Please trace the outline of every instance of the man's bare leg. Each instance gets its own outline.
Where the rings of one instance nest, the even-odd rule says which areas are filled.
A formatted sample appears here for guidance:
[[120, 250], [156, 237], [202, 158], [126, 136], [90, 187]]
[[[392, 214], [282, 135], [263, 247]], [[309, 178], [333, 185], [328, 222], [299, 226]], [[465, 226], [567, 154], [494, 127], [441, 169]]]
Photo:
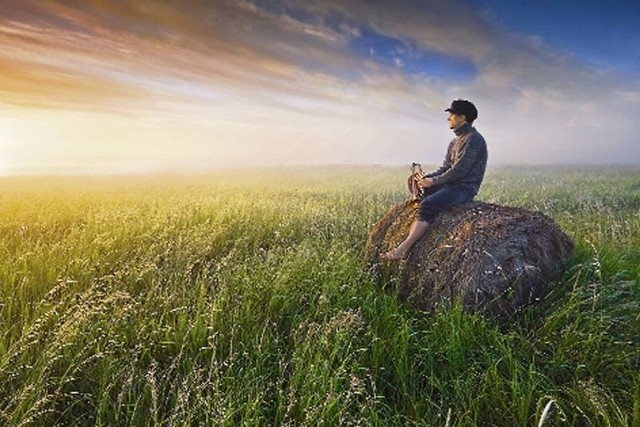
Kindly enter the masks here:
[[380, 258], [386, 260], [398, 260], [402, 258], [407, 252], [425, 233], [428, 227], [428, 223], [424, 221], [415, 221], [408, 236], [398, 247], [393, 250], [387, 252], [380, 255]]

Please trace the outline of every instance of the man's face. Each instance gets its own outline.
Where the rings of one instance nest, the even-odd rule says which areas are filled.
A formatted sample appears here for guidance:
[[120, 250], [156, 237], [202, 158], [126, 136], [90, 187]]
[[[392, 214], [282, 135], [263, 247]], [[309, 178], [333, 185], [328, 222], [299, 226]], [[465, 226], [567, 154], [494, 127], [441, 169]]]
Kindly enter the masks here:
[[463, 115], [459, 115], [452, 113], [450, 113], [448, 118], [449, 128], [454, 130], [459, 128], [465, 121], [465, 116]]

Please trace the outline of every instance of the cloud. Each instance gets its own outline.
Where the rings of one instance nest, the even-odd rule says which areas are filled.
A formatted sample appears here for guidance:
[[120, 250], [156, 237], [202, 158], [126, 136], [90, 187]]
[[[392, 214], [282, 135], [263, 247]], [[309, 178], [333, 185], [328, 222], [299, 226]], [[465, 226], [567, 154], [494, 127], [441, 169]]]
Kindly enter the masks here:
[[[468, 3], [448, 0], [384, 2], [358, 0], [293, 2], [230, 0], [175, 2], [167, 0], [122, 1], [22, 0], [0, 18], [0, 103], [7, 109], [24, 109], [48, 118], [44, 111], [58, 111], [65, 116], [83, 111], [111, 117], [112, 136], [131, 128], [144, 140], [165, 138], [162, 131], [148, 133], [142, 123], [169, 129], [165, 135], [178, 135], [175, 126], [193, 126], [193, 140], [173, 149], [168, 136], [162, 147], [169, 152], [189, 147], [194, 157], [175, 156], [187, 164], [206, 157], [212, 137], [230, 142], [225, 146], [215, 145], [218, 157], [232, 163], [246, 152], [258, 153], [256, 163], [298, 161], [292, 153], [306, 153], [302, 158], [320, 162], [397, 162], [426, 158], [427, 162], [439, 163], [450, 135], [443, 110], [453, 98], [473, 99], [481, 110], [478, 125], [490, 140], [492, 162], [640, 162], [640, 154], [633, 147], [636, 128], [633, 113], [640, 105], [639, 79], [624, 79], [613, 69], [603, 70], [581, 63], [569, 53], [555, 51], [540, 37], [500, 27]], [[84, 135], [71, 118], [66, 132]]]

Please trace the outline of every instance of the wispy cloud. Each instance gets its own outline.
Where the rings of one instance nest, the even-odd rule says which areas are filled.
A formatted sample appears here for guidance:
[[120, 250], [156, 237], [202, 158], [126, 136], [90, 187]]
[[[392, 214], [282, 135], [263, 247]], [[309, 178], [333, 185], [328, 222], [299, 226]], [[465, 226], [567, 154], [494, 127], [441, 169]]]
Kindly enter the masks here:
[[[448, 137], [442, 109], [455, 97], [472, 98], [480, 108], [479, 126], [491, 137], [493, 161], [517, 162], [523, 146], [537, 148], [528, 161], [640, 161], [640, 154], [631, 148], [635, 127], [631, 112], [640, 107], [639, 79], [623, 79], [616, 69], [598, 69], [583, 63], [569, 52], [554, 50], [543, 38], [502, 27], [466, 2], [438, 0], [389, 2], [356, 0], [324, 1], [221, 0], [180, 3], [166, 0], [118, 1], [25, 0], [13, 3], [0, 20], [0, 103], [5, 110], [87, 112], [112, 115], [162, 126], [158, 119], [201, 127], [192, 150], [207, 150], [207, 134], [246, 146], [261, 137], [263, 161], [287, 162], [282, 146], [295, 151], [299, 146], [280, 143], [283, 134], [308, 141], [307, 153], [324, 162], [370, 162], [403, 161], [421, 156], [438, 162]], [[620, 143], [607, 150], [597, 143], [608, 135]], [[442, 143], [425, 145], [425, 134]], [[632, 156], [618, 156], [625, 148]], [[393, 138], [401, 133], [402, 143]]]

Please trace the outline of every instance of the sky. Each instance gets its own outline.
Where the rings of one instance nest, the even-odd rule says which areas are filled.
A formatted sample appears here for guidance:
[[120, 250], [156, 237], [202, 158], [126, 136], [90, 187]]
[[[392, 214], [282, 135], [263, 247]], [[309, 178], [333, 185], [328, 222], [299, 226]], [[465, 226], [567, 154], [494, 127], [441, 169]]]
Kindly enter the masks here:
[[639, 1], [539, 0], [320, 1], [268, 0], [0, 0], [0, 175], [43, 174], [92, 174], [206, 171], [219, 168], [331, 164], [440, 164], [454, 135], [448, 127], [445, 110], [453, 99], [471, 99], [480, 112], [474, 125], [489, 143], [489, 165], [548, 164], [640, 164], [640, 5]]

